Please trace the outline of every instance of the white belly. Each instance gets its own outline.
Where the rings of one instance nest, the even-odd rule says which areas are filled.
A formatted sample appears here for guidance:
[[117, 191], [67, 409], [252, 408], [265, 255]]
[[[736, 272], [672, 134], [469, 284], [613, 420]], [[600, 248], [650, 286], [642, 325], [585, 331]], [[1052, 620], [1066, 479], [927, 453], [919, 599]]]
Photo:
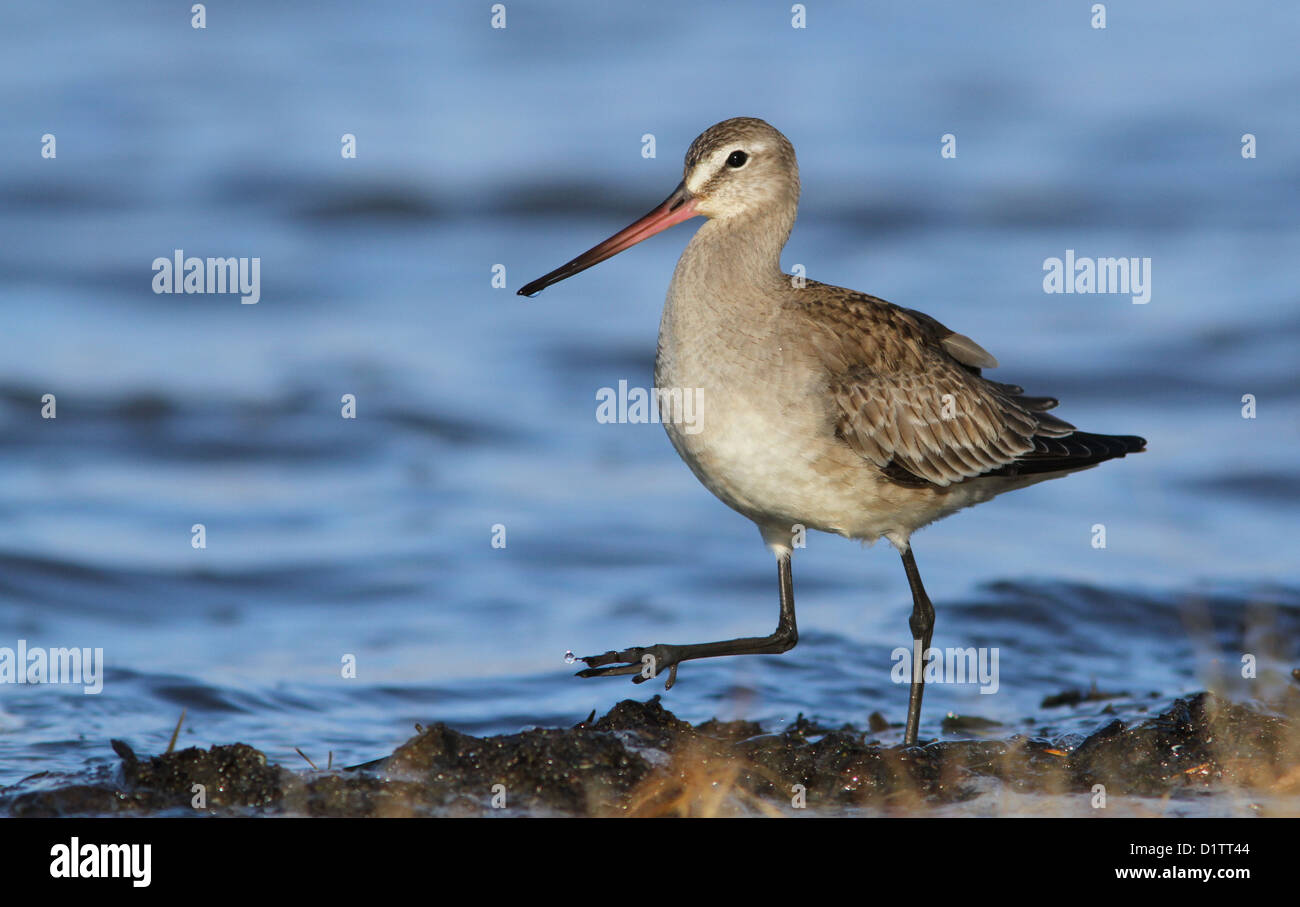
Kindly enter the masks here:
[[762, 528], [789, 532], [793, 524], [844, 534], [863, 535], [862, 516], [875, 483], [867, 464], [834, 438], [827, 411], [823, 408], [824, 382], [809, 363], [796, 360], [763, 322], [686, 318], [686, 324], [670, 303], [662, 326], [656, 369], [656, 387], [695, 392], [699, 405], [693, 425], [661, 415], [673, 446], [703, 484], [728, 505], [755, 520]]

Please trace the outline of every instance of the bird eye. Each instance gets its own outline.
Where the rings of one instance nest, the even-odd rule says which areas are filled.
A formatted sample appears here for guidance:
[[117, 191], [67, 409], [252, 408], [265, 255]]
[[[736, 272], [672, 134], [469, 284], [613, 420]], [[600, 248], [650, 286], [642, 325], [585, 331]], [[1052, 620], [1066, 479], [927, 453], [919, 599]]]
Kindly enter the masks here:
[[738, 150], [732, 152], [727, 159], [726, 163], [729, 167], [736, 168], [742, 167], [748, 161], [748, 155], [743, 151]]

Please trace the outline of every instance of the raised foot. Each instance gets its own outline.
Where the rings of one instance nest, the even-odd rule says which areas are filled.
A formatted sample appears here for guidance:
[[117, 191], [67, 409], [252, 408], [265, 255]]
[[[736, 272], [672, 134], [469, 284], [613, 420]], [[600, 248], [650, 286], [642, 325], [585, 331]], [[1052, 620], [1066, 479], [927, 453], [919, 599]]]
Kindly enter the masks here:
[[677, 646], [657, 644], [649, 647], [635, 647], [620, 651], [609, 651], [600, 655], [588, 656], [580, 659], [589, 666], [575, 676], [587, 677], [631, 675], [634, 683], [642, 683], [655, 677], [666, 669], [668, 674], [664, 690], [670, 689], [675, 684], [679, 660]]

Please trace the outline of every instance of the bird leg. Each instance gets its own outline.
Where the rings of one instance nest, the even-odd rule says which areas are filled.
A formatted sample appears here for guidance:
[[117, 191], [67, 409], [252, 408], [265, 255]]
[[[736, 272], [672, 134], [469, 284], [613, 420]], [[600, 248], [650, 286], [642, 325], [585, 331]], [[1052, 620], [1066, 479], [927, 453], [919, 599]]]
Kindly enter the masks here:
[[923, 668], [926, 654], [930, 650], [935, 614], [934, 609], [925, 591], [910, 546], [901, 554], [913, 599], [913, 609], [909, 622], [913, 638], [912, 671], [904, 746], [914, 746], [917, 740], [924, 685]]
[[697, 644], [670, 645], [658, 644], [647, 647], [635, 647], [582, 658], [589, 667], [576, 673], [580, 677], [635, 675], [632, 682], [641, 683], [653, 678], [666, 669], [669, 673], [664, 689], [670, 689], [675, 682], [678, 665], [687, 660], [724, 656], [751, 654], [778, 654], [793, 648], [798, 639], [793, 597], [790, 553], [778, 556], [778, 573], [780, 593], [780, 614], [778, 627], [771, 636], [742, 638]]

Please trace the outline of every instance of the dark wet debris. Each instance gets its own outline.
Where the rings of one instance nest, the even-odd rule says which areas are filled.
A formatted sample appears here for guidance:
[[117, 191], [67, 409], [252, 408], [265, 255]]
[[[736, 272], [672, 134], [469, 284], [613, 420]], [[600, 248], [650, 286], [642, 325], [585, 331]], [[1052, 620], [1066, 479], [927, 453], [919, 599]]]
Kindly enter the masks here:
[[[806, 810], [823, 814], [912, 812], [972, 801], [993, 785], [1004, 791], [1087, 797], [1102, 783], [1109, 797], [1183, 797], [1227, 789], [1283, 797], [1300, 796], [1300, 694], [1292, 690], [1280, 705], [1235, 704], [1205, 693], [1174, 701], [1164, 712], [1133, 725], [1114, 719], [1087, 737], [942, 740], [909, 749], [882, 745], [852, 727], [824, 728], [800, 716], [780, 733], [767, 733], [757, 722], [712, 720], [694, 727], [665, 710], [657, 696], [647, 702], [623, 701], [597, 720], [594, 715], [570, 729], [540, 729], [480, 739], [438, 724], [422, 729], [386, 758], [340, 770], [292, 770], [270, 763], [260, 751], [240, 743], [140, 757], [123, 741], [112, 741], [121, 765], [64, 785], [43, 773], [0, 792], [0, 812], [15, 816], [180, 815], [204, 812], [222, 815], [400, 816], [553, 815], [557, 816], [794, 815]], [[873, 716], [871, 734], [888, 729], [883, 717]], [[202, 810], [193, 805], [199, 789], [206, 799]]]
[[980, 734], [1004, 726], [999, 722], [977, 716], [961, 715], [950, 713], [942, 719], [941, 728], [946, 733], [955, 733]]
[[1108, 692], [1099, 690], [1095, 684], [1086, 691], [1076, 689], [1066, 690], [1060, 693], [1045, 697], [1039, 707], [1050, 708], [1064, 706], [1074, 706], [1084, 702], [1095, 702], [1123, 698], [1131, 696], [1129, 692]]

